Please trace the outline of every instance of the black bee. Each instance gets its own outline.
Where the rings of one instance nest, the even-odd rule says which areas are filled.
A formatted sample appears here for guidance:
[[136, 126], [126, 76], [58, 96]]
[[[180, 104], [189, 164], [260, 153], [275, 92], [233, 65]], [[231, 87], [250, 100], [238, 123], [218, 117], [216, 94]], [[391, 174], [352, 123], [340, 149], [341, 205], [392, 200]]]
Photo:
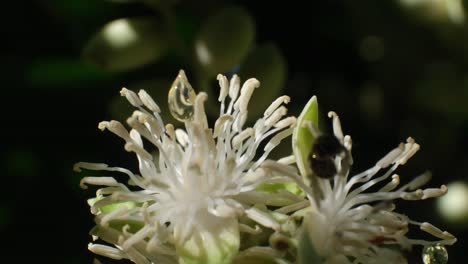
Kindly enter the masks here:
[[312, 145], [312, 149], [309, 156], [309, 160], [310, 166], [315, 175], [322, 178], [330, 178], [337, 174], [337, 170], [335, 164], [335, 157], [338, 155], [346, 152], [346, 149], [337, 138], [333, 135], [324, 134], [317, 137]]

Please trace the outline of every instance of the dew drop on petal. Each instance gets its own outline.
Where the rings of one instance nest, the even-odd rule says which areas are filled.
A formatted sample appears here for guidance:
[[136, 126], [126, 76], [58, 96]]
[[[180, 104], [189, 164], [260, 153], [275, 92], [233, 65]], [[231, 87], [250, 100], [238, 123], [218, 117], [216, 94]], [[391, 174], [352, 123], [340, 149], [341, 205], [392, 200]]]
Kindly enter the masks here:
[[424, 264], [446, 264], [448, 261], [448, 253], [445, 247], [441, 245], [437, 244], [438, 245], [425, 246], [423, 249], [422, 253], [422, 257]]
[[196, 96], [195, 92], [188, 81], [186, 76], [183, 70], [180, 70], [178, 74], [169, 91], [168, 98], [168, 103], [169, 109], [174, 118], [182, 122], [189, 121], [193, 119], [194, 109], [194, 104]]

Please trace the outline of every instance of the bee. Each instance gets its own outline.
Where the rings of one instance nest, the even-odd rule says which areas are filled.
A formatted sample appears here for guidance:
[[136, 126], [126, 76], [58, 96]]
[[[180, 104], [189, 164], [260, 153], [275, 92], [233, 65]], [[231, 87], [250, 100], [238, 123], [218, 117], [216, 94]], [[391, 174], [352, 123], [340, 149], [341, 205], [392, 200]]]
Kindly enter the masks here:
[[337, 174], [337, 169], [335, 165], [335, 158], [337, 155], [341, 155], [347, 151], [337, 137], [333, 135], [321, 134], [315, 140], [308, 158], [309, 158], [310, 167], [315, 175], [319, 177], [328, 179], [332, 177]]

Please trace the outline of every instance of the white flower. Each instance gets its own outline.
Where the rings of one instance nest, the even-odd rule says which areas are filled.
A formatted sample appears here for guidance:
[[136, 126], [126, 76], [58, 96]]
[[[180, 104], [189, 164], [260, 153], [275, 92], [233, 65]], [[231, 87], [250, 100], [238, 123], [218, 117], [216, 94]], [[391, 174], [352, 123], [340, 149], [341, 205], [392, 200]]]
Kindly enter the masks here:
[[[348, 175], [353, 161], [351, 154], [352, 143], [350, 135], [344, 136], [338, 116], [334, 112], [330, 112], [329, 117], [333, 119], [333, 128], [334, 134], [345, 148], [344, 153], [335, 156], [336, 175], [330, 178], [323, 178], [315, 176], [310, 176], [310, 184], [306, 183], [296, 170], [289, 166], [267, 161], [261, 166], [265, 168], [274, 170], [273, 174], [278, 173], [291, 176], [306, 192], [309, 200], [304, 224], [317, 253], [324, 258], [325, 263], [405, 263], [406, 261], [399, 251], [390, 249], [384, 245], [397, 245], [404, 249], [409, 249], [414, 245], [450, 245], [456, 242], [456, 238], [448, 232], [441, 230], [426, 222], [416, 222], [401, 214], [394, 211], [395, 205], [391, 202], [395, 199], [412, 200], [422, 200], [443, 195], [447, 192], [447, 188], [444, 184], [439, 188], [418, 189], [430, 180], [430, 174], [425, 173], [413, 179], [406, 184], [398, 188], [400, 177], [394, 173], [397, 167], [404, 164], [419, 150], [419, 146], [412, 138], [408, 138], [406, 143], [402, 143], [380, 160], [371, 168], [352, 176]], [[422, 230], [440, 239], [439, 241], [431, 241], [412, 239], [406, 236], [410, 225], [418, 226]], [[306, 123], [310, 131], [316, 139], [320, 133], [316, 127]], [[378, 173], [383, 169], [387, 170], [379, 176]], [[288, 207], [281, 211], [286, 212]], [[387, 180], [386, 184], [381, 183]]]
[[[267, 227], [278, 229], [279, 225], [266, 213], [252, 206], [257, 203], [270, 204], [267, 193], [258, 192], [254, 189], [261, 183], [281, 180], [281, 177], [267, 177], [264, 169], [259, 167], [280, 141], [291, 134], [295, 121], [294, 117], [284, 118], [288, 110], [282, 105], [289, 102], [289, 97], [283, 96], [274, 101], [261, 118], [256, 121], [253, 127], [244, 127], [247, 119], [247, 106], [253, 92], [260, 84], [256, 79], [249, 79], [240, 88], [240, 79], [234, 75], [230, 81], [224, 76], [218, 75], [220, 90], [220, 112], [213, 129], [209, 128], [203, 104], [207, 97], [202, 91], [195, 96], [182, 70], [173, 85], [173, 89], [190, 89], [185, 91], [176, 90], [176, 97], [171, 99], [172, 109], [184, 121], [185, 129], [176, 129], [170, 124], [164, 126], [159, 114], [160, 109], [150, 96], [142, 89], [138, 94], [124, 88], [120, 91], [137, 110], [126, 120], [131, 129], [129, 133], [119, 121], [101, 122], [98, 127], [102, 130], [107, 129], [125, 140], [125, 150], [134, 152], [138, 158], [139, 175], [127, 169], [100, 164], [80, 162], [76, 164], [76, 170], [84, 169], [122, 172], [128, 176], [133, 187], [128, 187], [112, 177], [84, 177], [80, 184], [85, 188], [87, 184], [108, 186], [97, 190], [97, 198], [91, 205], [91, 210], [96, 216], [97, 228], [96, 235], [117, 246], [117, 248], [89, 245], [92, 251], [114, 258], [129, 258], [138, 263], [154, 263], [163, 257], [168, 261], [175, 261], [177, 256], [182, 256], [181, 262], [210, 263], [229, 263], [239, 247], [239, 230], [251, 230], [238, 222], [238, 217], [244, 215]], [[110, 223], [126, 223], [123, 229], [109, 227]], [[289, 203], [274, 198], [273, 205], [282, 206]], [[155, 158], [150, 152], [151, 147], [156, 148], [159, 155]], [[260, 156], [256, 158], [261, 143], [264, 148]], [[107, 206], [114, 206], [118, 209], [105, 210]], [[132, 225], [127, 223], [134, 223], [137, 227], [132, 231]]]

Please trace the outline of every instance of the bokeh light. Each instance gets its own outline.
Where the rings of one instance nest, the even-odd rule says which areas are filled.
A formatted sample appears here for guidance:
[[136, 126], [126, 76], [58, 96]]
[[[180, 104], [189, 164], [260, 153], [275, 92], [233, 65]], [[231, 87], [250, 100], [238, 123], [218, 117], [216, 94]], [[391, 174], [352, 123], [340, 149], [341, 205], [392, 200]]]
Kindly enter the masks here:
[[443, 218], [451, 222], [462, 223], [467, 222], [464, 224], [468, 226], [468, 184], [464, 182], [460, 181], [456, 181], [448, 184], [448, 191], [446, 195], [442, 197], [437, 200], [437, 208]]
[[465, 21], [465, 14], [463, 6], [463, 0], [399, 0], [403, 5], [408, 7], [418, 9], [421, 13], [425, 15], [431, 19], [436, 20], [443, 22], [448, 21], [455, 24], [463, 24]]
[[116, 47], [123, 47], [127, 45], [132, 42], [136, 41], [138, 37], [137, 33], [131, 25], [128, 20], [124, 19], [120, 19], [112, 22], [105, 27], [103, 31], [104, 35], [111, 44]]

